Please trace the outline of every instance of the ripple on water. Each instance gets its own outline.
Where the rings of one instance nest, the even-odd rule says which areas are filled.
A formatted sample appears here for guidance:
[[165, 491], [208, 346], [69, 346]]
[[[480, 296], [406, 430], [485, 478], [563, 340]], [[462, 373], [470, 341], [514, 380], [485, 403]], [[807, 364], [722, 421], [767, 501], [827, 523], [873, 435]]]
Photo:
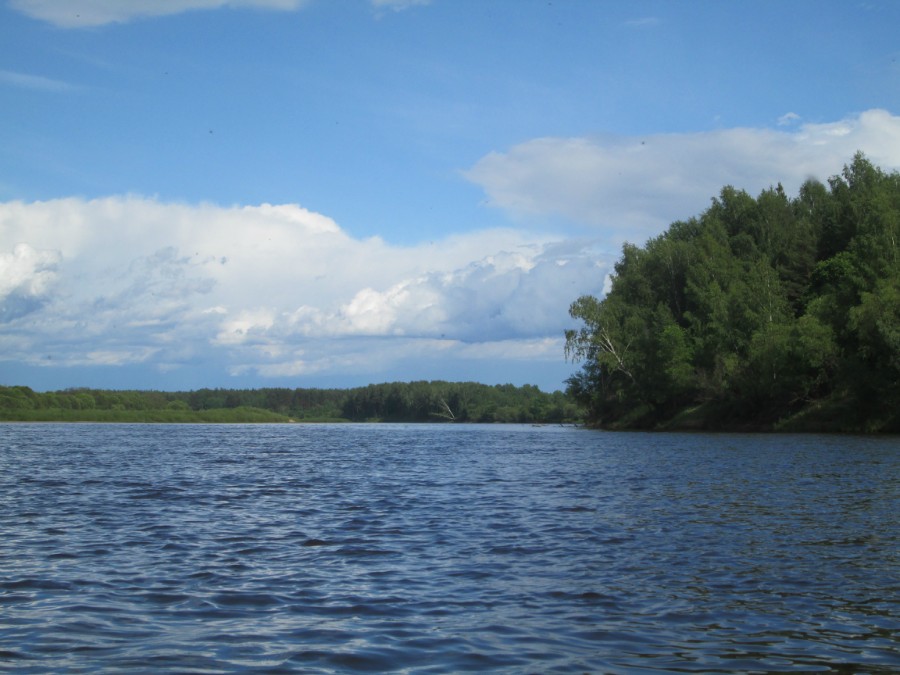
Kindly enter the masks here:
[[837, 671], [900, 672], [898, 652], [898, 455], [894, 438], [602, 434], [573, 429], [458, 425], [288, 426], [2, 425], [0, 453], [0, 670], [31, 672], [127, 671], [184, 673], [385, 671], [632, 672]]

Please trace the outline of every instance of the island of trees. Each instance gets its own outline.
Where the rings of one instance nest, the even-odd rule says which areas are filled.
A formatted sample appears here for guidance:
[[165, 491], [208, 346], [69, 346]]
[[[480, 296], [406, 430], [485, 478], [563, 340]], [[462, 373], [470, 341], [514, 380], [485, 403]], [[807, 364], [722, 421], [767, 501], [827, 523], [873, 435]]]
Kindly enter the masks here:
[[567, 391], [584, 406], [589, 423], [606, 428], [864, 431], [900, 431], [900, 174], [883, 172], [858, 153], [844, 171], [824, 184], [809, 179], [791, 199], [779, 185], [754, 197], [728, 186], [701, 216], [675, 223], [644, 246], [625, 245], [604, 299], [582, 296], [571, 305], [570, 313], [582, 326], [566, 333], [567, 356], [583, 366], [569, 381]]
[[0, 420], [15, 421], [190, 422], [446, 422], [570, 423], [581, 420], [581, 409], [563, 392], [546, 393], [531, 384], [519, 387], [509, 384], [492, 386], [470, 382], [419, 381], [378, 384], [349, 389], [307, 389], [273, 388], [251, 389], [202, 389], [188, 392], [116, 391], [80, 388], [51, 392], [36, 392], [26, 386], [0, 386]]

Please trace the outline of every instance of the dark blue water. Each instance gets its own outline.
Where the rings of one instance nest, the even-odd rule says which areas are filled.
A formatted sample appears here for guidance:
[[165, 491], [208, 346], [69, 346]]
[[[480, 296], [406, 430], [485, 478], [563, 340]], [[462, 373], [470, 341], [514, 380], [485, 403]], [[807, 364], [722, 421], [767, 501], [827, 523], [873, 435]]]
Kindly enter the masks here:
[[0, 424], [0, 672], [460, 672], [900, 672], [900, 507], [900, 442], [895, 438], [606, 433], [556, 427], [435, 425], [262, 426], [50, 425]]

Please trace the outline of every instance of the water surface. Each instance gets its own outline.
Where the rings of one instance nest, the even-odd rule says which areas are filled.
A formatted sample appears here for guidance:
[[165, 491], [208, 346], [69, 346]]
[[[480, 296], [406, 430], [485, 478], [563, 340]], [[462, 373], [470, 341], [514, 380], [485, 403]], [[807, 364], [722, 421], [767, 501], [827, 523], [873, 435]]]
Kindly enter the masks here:
[[60, 425], [2, 424], [0, 428], [0, 670], [7, 672], [461, 672], [899, 672], [900, 585], [898, 504], [900, 457], [897, 438], [606, 433], [559, 427], [447, 425]]

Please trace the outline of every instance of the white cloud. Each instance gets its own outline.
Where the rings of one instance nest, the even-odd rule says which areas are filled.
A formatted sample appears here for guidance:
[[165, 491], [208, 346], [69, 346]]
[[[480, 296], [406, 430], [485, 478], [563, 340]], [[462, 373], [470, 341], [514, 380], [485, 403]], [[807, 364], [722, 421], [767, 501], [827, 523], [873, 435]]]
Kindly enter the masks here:
[[252, 340], [254, 334], [261, 337], [272, 327], [275, 321], [274, 312], [268, 308], [252, 308], [239, 311], [235, 316], [222, 322], [220, 331], [215, 338], [214, 342], [224, 345], [231, 345], [244, 344]]
[[371, 0], [372, 5], [377, 9], [390, 9], [396, 11], [401, 11], [414, 6], [422, 6], [430, 4], [431, 0]]
[[126, 364], [144, 362], [156, 354], [160, 350], [146, 347], [132, 350], [102, 350], [90, 351], [83, 355], [73, 358], [68, 365], [87, 366], [118, 366]]
[[16, 293], [29, 297], [39, 297], [45, 294], [55, 279], [55, 269], [60, 257], [55, 251], [38, 251], [27, 244], [21, 242], [13, 250], [11, 254], [0, 254], [0, 300]]
[[460, 354], [467, 358], [483, 360], [493, 360], [510, 359], [524, 361], [554, 359], [564, 348], [564, 340], [560, 337], [544, 337], [531, 339], [498, 341], [486, 343], [480, 343], [464, 344], [460, 346]]
[[793, 112], [789, 112], [778, 118], [777, 122], [779, 126], [787, 126], [799, 123], [802, 118], [797, 114]]
[[37, 91], [51, 92], [55, 93], [73, 91], [77, 90], [79, 87], [63, 81], [37, 75], [29, 74], [6, 70], [0, 70], [0, 83]]
[[18, 243], [9, 255], [0, 251], [0, 323], [25, 315], [39, 308], [45, 301], [56, 281], [59, 255], [56, 251], [36, 250], [25, 243]]
[[295, 10], [307, 4], [308, 0], [10, 0], [11, 7], [33, 18], [47, 22], [63, 28], [76, 28], [102, 25], [112, 23], [122, 23], [142, 18], [164, 16], [195, 10], [224, 8], [250, 8], [287, 11]]
[[539, 138], [519, 144], [504, 152], [494, 152], [481, 159], [464, 175], [485, 190], [490, 204], [521, 218], [561, 218], [602, 231], [614, 242], [625, 240], [639, 243], [665, 229], [671, 222], [700, 214], [727, 183], [754, 194], [779, 182], [792, 194], [810, 176], [823, 180], [840, 172], [859, 149], [875, 164], [889, 170], [900, 168], [900, 118], [877, 108], [831, 123], [806, 123], [788, 131], [759, 128], [737, 128], [709, 132], [620, 137]]
[[660, 21], [659, 17], [654, 17], [645, 17], [637, 18], [625, 21], [624, 25], [631, 28], [647, 28], [659, 25]]
[[482, 350], [508, 360], [564, 361], [559, 339], [569, 322], [567, 307], [579, 294], [600, 292], [607, 265], [599, 263], [589, 241], [552, 244], [545, 238], [511, 230], [482, 231], [415, 246], [393, 246], [377, 238], [360, 240], [349, 236], [333, 220], [291, 204], [236, 207], [174, 204], [133, 196], [88, 200], [72, 198], [31, 203], [0, 203], [0, 241], [13, 245], [10, 251], [0, 250], [0, 297], [17, 299], [12, 310], [0, 314], [0, 358], [34, 365], [81, 366], [144, 364], [169, 372], [187, 364], [213, 360], [230, 373], [281, 377], [328, 373], [376, 373], [416, 358], [426, 367], [430, 356], [480, 363]]

